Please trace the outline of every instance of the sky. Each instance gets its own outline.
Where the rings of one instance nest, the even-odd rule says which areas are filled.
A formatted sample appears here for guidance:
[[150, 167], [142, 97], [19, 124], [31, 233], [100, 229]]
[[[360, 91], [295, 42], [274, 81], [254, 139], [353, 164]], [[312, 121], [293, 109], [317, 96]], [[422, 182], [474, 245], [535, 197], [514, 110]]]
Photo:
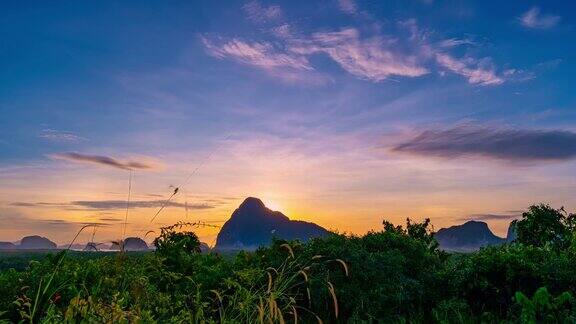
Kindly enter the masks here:
[[[397, 224], [431, 217], [435, 229], [475, 219], [485, 221], [496, 234], [504, 237], [509, 223], [531, 204], [543, 202], [573, 211], [576, 191], [576, 29], [576, 3], [569, 1], [347, 0], [305, 1], [117, 1], [1, 2], [0, 16], [0, 241], [16, 241], [25, 235], [39, 234], [62, 244], [70, 241], [84, 224], [98, 224], [96, 231], [86, 230], [79, 240], [107, 241], [122, 237], [126, 221], [126, 236], [139, 236], [180, 220], [220, 226], [246, 197], [253, 196], [293, 219], [311, 221], [334, 231], [360, 234], [381, 228], [384, 219]], [[196, 229], [202, 241], [212, 245], [219, 228], [203, 227]], [[164, 209], [151, 220], [176, 187], [180, 188]]]

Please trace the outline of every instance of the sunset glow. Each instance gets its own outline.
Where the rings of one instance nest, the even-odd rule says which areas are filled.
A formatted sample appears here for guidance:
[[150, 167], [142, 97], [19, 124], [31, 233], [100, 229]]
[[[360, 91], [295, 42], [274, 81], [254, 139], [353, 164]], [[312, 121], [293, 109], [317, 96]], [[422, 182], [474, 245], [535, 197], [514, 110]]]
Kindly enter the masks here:
[[[96, 239], [106, 241], [120, 238], [128, 207], [127, 235], [137, 236], [184, 219], [220, 226], [247, 196], [260, 197], [270, 209], [280, 211], [292, 219], [309, 221], [340, 232], [361, 233], [380, 228], [384, 218], [399, 225], [408, 217], [419, 220], [429, 217], [436, 229], [474, 219], [486, 221], [494, 233], [504, 236], [509, 223], [531, 204], [542, 202], [571, 209], [576, 207], [576, 142], [574, 80], [575, 71], [574, 6], [564, 1], [536, 9], [525, 2], [506, 2], [495, 12], [491, 4], [463, 1], [457, 6], [445, 6], [440, 1], [409, 1], [324, 1], [315, 3], [284, 1], [179, 1], [160, 10], [146, 1], [118, 3], [97, 1], [83, 4], [39, 3], [33, 8], [15, 2], [0, 12], [3, 36], [0, 110], [0, 241], [16, 241], [28, 234], [41, 234], [60, 244], [68, 242], [83, 224], [98, 224]], [[219, 228], [203, 227], [196, 229], [202, 241], [212, 244]], [[79, 240], [88, 241], [92, 233], [85, 232]], [[129, 170], [134, 174], [129, 193]]]

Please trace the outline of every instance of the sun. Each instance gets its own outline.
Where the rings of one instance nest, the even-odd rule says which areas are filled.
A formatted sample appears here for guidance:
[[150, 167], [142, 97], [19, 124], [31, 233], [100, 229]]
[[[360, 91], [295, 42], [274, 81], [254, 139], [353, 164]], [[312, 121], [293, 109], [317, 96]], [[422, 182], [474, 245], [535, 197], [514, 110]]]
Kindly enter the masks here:
[[267, 208], [274, 211], [283, 211], [283, 206], [276, 200], [267, 198], [263, 198], [262, 200]]

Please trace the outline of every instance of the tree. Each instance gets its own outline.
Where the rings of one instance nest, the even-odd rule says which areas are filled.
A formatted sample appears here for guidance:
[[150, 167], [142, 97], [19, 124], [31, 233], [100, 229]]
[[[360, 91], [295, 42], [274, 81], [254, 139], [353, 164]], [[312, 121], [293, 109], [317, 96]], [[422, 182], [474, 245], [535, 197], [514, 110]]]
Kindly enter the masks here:
[[406, 229], [402, 228], [400, 225], [396, 226], [388, 221], [384, 220], [383, 223], [384, 231], [394, 233], [408, 237], [424, 243], [430, 250], [435, 251], [440, 246], [434, 237], [434, 233], [429, 218], [426, 218], [423, 222], [419, 223], [415, 223], [410, 220], [410, 218], [406, 218]]
[[515, 241], [525, 245], [536, 246], [541, 247], [549, 244], [554, 247], [562, 249], [566, 248], [569, 244], [576, 227], [576, 214], [567, 214], [563, 207], [559, 209], [555, 209], [546, 204], [531, 205], [528, 211], [522, 214], [522, 219], [514, 221], [512, 225], [516, 231], [517, 237]]

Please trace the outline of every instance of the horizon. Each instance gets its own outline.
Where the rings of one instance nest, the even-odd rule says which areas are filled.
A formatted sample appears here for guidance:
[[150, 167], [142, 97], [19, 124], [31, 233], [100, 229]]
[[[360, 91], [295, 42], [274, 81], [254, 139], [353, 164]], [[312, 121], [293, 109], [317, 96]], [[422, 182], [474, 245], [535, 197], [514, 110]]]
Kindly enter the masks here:
[[[60, 249], [73, 243], [73, 246], [79, 245], [83, 246], [87, 244], [96, 242], [102, 244], [115, 244], [116, 238], [99, 238], [98, 240], [90, 234], [93, 230], [95, 228], [91, 226], [87, 228], [85, 236], [87, 240], [83, 241], [78, 239], [72, 242], [55, 242]], [[455, 226], [463, 225], [470, 222], [482, 223], [487, 224], [489, 230], [493, 232], [489, 223], [473, 219], [466, 220], [461, 223], [450, 225], [446, 227], [435, 229], [432, 219], [431, 222], [432, 229], [435, 233], [440, 230], [449, 228]], [[124, 239], [133, 238], [139, 238], [146, 242], [151, 247], [153, 244], [154, 237], [147, 237], [145, 233], [143, 237], [137, 235], [124, 237]], [[48, 237], [40, 233], [30, 233], [20, 239], [15, 241], [8, 241], [10, 243], [19, 244], [21, 240], [25, 237], [35, 236], [45, 238], [53, 241]], [[281, 210], [272, 209], [263, 202], [265, 208], [273, 212], [279, 212], [283, 214]], [[207, 244], [209, 247], [214, 248], [215, 242], [215, 237], [213, 242], [202, 242]], [[248, 199], [260, 199], [256, 197], [249, 196], [242, 201], [244, 202]], [[501, 236], [495, 235], [503, 239], [507, 239], [507, 235]], [[81, 235], [83, 231], [81, 226], [79, 229]], [[334, 229], [326, 228], [329, 231], [334, 232]], [[222, 228], [221, 227], [217, 229], [218, 233]], [[0, 240], [0, 243], [7, 242]], [[344, 233], [348, 235], [353, 233]], [[191, 227], [195, 229], [197, 227]], [[383, 228], [379, 229], [383, 231]], [[202, 228], [201, 226], [197, 228]], [[79, 233], [77, 232], [72, 234]]]
[[[492, 1], [453, 1], [449, 3], [427, 0], [377, 2], [352, 0], [310, 2], [298, 1], [175, 1], [169, 5], [150, 0], [134, 3], [1, 3], [0, 24], [4, 41], [0, 50], [2, 70], [0, 104], [0, 241], [14, 242], [27, 235], [41, 235], [61, 244], [69, 242], [83, 224], [99, 224], [95, 241], [142, 235], [180, 220], [223, 223], [248, 195], [261, 199], [268, 208], [282, 212], [291, 219], [309, 221], [331, 230], [359, 234], [381, 229], [383, 219], [402, 225], [407, 217], [419, 221], [429, 217], [437, 230], [471, 220], [485, 221], [493, 233], [504, 238], [509, 224], [532, 204], [544, 203], [574, 211], [576, 188], [576, 96], [573, 92], [576, 50], [574, 38], [576, 4], [562, 1], [505, 3]], [[199, 238], [212, 246], [218, 229], [198, 228]], [[93, 235], [87, 230], [78, 239], [83, 243]]]

